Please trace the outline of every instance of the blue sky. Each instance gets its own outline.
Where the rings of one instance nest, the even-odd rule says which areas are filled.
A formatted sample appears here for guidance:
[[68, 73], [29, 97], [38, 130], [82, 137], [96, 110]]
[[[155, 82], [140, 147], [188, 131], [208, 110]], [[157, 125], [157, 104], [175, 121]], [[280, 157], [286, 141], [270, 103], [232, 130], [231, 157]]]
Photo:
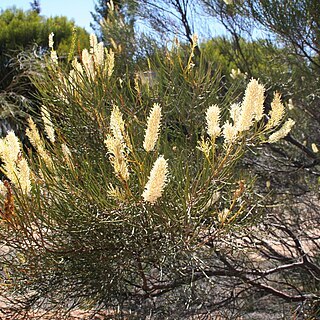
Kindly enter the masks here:
[[[73, 19], [78, 26], [83, 27], [89, 32], [93, 32], [94, 31], [90, 28], [90, 24], [93, 20], [90, 13], [92, 11], [94, 11], [94, 0], [40, 0], [41, 14], [48, 17], [53, 16], [66, 16], [70, 19]], [[10, 7], [14, 6], [26, 10], [31, 8], [30, 3], [33, 0], [0, 0], [0, 9], [4, 10]]]
[[[41, 14], [48, 17], [53, 16], [66, 16], [70, 19], [74, 20], [77, 26], [83, 27], [90, 33], [94, 32], [90, 26], [90, 22], [94, 22], [90, 12], [94, 11], [95, 0], [40, 0]], [[219, 35], [226, 34], [226, 32], [222, 25], [215, 21], [211, 21], [206, 28], [200, 26], [200, 30], [195, 30], [199, 35], [201, 40], [201, 35], [202, 31], [208, 36], [215, 36]], [[33, 0], [0, 0], [0, 9], [3, 10], [13, 6], [26, 10], [31, 8], [30, 2]], [[141, 29], [145, 28], [143, 23], [139, 25]], [[208, 21], [204, 19], [206, 22]]]

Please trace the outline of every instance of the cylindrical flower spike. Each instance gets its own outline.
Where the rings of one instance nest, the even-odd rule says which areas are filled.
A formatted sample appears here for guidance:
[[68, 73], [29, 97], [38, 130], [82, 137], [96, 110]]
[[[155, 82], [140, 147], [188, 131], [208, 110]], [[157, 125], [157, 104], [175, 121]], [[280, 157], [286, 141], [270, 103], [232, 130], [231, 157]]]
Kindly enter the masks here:
[[232, 142], [236, 139], [238, 131], [236, 126], [235, 126], [228, 122], [230, 121], [226, 121], [224, 125], [223, 126], [223, 136], [226, 144], [228, 144]]
[[51, 119], [50, 113], [49, 113], [47, 108], [43, 106], [42, 105], [41, 110], [42, 118], [44, 125], [45, 132], [47, 136], [51, 143], [54, 143], [55, 141], [55, 133], [53, 125]]
[[123, 148], [123, 143], [117, 138], [113, 136], [109, 135], [108, 135], [105, 141], [108, 151], [112, 154], [110, 157], [110, 161], [113, 166], [115, 172], [117, 176], [121, 178], [122, 180], [127, 181], [129, 180], [129, 171], [127, 165], [125, 154]]
[[271, 110], [269, 114], [270, 116], [270, 118], [267, 124], [267, 128], [272, 128], [278, 126], [281, 121], [284, 115], [285, 111], [284, 107], [281, 101], [281, 97], [279, 93], [275, 93], [274, 96], [273, 100], [271, 104]]
[[252, 125], [254, 120], [259, 121], [263, 117], [264, 111], [264, 93], [265, 89], [263, 85], [259, 84], [257, 80], [252, 79], [247, 86], [245, 93], [244, 99], [241, 105], [241, 112], [237, 126], [240, 132], [248, 130]]
[[268, 140], [269, 143], [274, 143], [285, 137], [288, 134], [295, 123], [295, 121], [291, 119], [288, 119], [279, 130], [270, 135], [269, 139]]
[[212, 138], [216, 138], [221, 133], [221, 129], [219, 125], [220, 117], [220, 109], [217, 105], [213, 105], [209, 107], [206, 113], [207, 127], [207, 131], [208, 135]]
[[31, 189], [30, 170], [28, 163], [26, 159], [22, 158], [18, 163], [19, 181], [20, 187], [22, 191], [23, 192], [27, 194], [29, 193]]
[[19, 140], [13, 131], [10, 131], [5, 138], [0, 139], [0, 156], [3, 163], [2, 165], [2, 169], [5, 175], [16, 185], [19, 183], [18, 178], [18, 172], [16, 164], [20, 153], [21, 152]]
[[145, 189], [142, 195], [144, 201], [153, 204], [161, 197], [168, 178], [168, 164], [166, 158], [165, 160], [163, 156], [160, 156], [156, 161], [154, 164], [152, 169], [150, 173], [149, 179], [145, 187]]
[[159, 104], [155, 103], [151, 111], [148, 119], [146, 132], [144, 141], [143, 146], [146, 151], [149, 152], [153, 150], [157, 141], [159, 135], [159, 131], [161, 118], [161, 108]]
[[2, 165], [2, 169], [5, 174], [10, 181], [16, 186], [20, 186], [21, 190], [25, 193], [29, 193], [31, 189], [30, 173], [30, 169], [27, 161], [22, 156], [20, 147], [20, 143], [18, 138], [13, 131], [10, 131], [4, 139], [0, 139], [0, 156], [3, 163]]
[[44, 143], [40, 136], [39, 132], [32, 118], [28, 118], [28, 126], [29, 126], [26, 130], [26, 134], [34, 148], [36, 149], [39, 155], [44, 161], [48, 167], [52, 168], [53, 164], [52, 160], [50, 156], [46, 150], [45, 147]]
[[118, 106], [116, 105], [114, 105], [111, 113], [110, 120], [110, 128], [112, 133], [115, 138], [122, 142], [124, 141], [123, 133], [124, 133], [125, 124], [121, 113]]

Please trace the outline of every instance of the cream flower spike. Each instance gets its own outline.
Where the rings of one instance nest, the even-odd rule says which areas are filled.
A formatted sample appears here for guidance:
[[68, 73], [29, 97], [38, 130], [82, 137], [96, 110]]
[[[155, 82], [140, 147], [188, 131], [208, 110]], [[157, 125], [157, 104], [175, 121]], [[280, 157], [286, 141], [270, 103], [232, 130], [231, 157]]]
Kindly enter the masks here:
[[41, 108], [41, 112], [42, 118], [44, 125], [44, 129], [47, 136], [50, 142], [53, 143], [55, 142], [55, 132], [54, 127], [52, 123], [50, 114], [47, 108], [43, 106]]
[[284, 105], [282, 104], [281, 100], [281, 96], [280, 94], [276, 92], [274, 95], [273, 102], [272, 100], [271, 106], [271, 110], [269, 114], [270, 118], [267, 124], [267, 128], [273, 128], [279, 125], [284, 115], [285, 111]]
[[213, 105], [209, 107], [206, 113], [207, 128], [207, 132], [208, 134], [211, 138], [215, 138], [220, 135], [221, 131], [221, 129], [219, 125], [220, 117], [220, 109], [217, 105]]
[[155, 103], [150, 113], [147, 123], [147, 127], [143, 144], [144, 149], [148, 152], [152, 151], [154, 148], [158, 138], [159, 134], [160, 125], [161, 117], [161, 108], [159, 104]]
[[22, 192], [29, 193], [31, 189], [30, 173], [30, 169], [27, 161], [22, 156], [20, 147], [20, 143], [18, 138], [13, 131], [10, 131], [5, 138], [0, 139], [0, 156], [2, 160], [2, 169], [5, 174], [10, 181], [17, 187], [21, 188]]
[[2, 169], [4, 173], [13, 184], [17, 185], [19, 184], [18, 175], [18, 170], [16, 165], [20, 152], [21, 152], [19, 140], [13, 131], [9, 131], [6, 137], [0, 139], [0, 156], [3, 163], [2, 165]]
[[155, 162], [152, 169], [150, 173], [149, 179], [145, 187], [145, 189], [142, 195], [144, 201], [153, 204], [161, 197], [168, 178], [168, 164], [166, 158], [165, 160], [163, 156], [160, 156]]
[[241, 112], [237, 126], [239, 132], [245, 131], [249, 129], [253, 124], [254, 120], [258, 121], [262, 119], [264, 112], [264, 94], [265, 90], [264, 86], [260, 84], [256, 79], [252, 79], [247, 86], [242, 104], [241, 105]]
[[54, 42], [53, 37], [54, 39], [54, 34], [55, 33], [51, 32], [48, 37], [48, 45], [51, 50], [51, 53], [50, 54], [51, 60], [54, 64], [58, 64], [58, 57], [56, 52], [53, 47], [54, 46]]
[[318, 153], [319, 151], [319, 150], [316, 144], [314, 143], [312, 143], [311, 146], [312, 150], [314, 153]]
[[285, 137], [290, 131], [294, 125], [295, 123], [295, 121], [289, 118], [283, 125], [279, 130], [270, 135], [269, 139], [268, 140], [269, 143], [274, 143]]
[[223, 136], [226, 144], [228, 144], [232, 143], [236, 139], [238, 131], [236, 126], [235, 126], [228, 122], [230, 121], [226, 121], [224, 125], [223, 126]]
[[108, 135], [105, 141], [104, 141], [109, 153], [111, 154], [110, 157], [110, 161], [114, 169], [116, 175], [122, 179], [122, 180], [127, 181], [129, 180], [129, 171], [127, 165], [127, 160], [123, 149], [123, 145], [121, 141], [115, 137], [111, 135]]
[[18, 179], [19, 177], [19, 183], [21, 190], [25, 193], [29, 193], [31, 189], [30, 170], [28, 163], [26, 159], [22, 158], [18, 163], [18, 166], [17, 166], [19, 174]]
[[28, 123], [28, 127], [26, 130], [26, 135], [29, 139], [34, 148], [36, 149], [39, 155], [44, 161], [48, 167], [52, 168], [53, 164], [53, 162], [50, 156], [46, 150], [45, 145], [43, 141], [40, 136], [39, 132], [33, 120], [29, 117], [27, 121]]

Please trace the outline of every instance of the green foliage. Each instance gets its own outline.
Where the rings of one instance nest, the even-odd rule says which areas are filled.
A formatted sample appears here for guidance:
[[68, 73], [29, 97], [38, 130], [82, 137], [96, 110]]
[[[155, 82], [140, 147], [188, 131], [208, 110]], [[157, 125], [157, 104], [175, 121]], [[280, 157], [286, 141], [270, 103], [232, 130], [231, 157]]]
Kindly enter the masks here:
[[[288, 73], [290, 68], [289, 63], [284, 64], [280, 57], [287, 53], [284, 48], [278, 48], [268, 41], [263, 39], [250, 41], [241, 38], [239, 42], [241, 53], [235, 46], [232, 40], [224, 37], [219, 37], [209, 40], [201, 45], [202, 52], [208, 61], [215, 62], [222, 70], [222, 74], [229, 78], [229, 81], [235, 78], [248, 77], [254, 76], [255, 78], [259, 78], [268, 83], [273, 84], [275, 80], [285, 73]], [[232, 69], [236, 72], [238, 68], [241, 73], [232, 75]]]
[[141, 48], [136, 37], [135, 30], [135, 16], [133, 13], [134, 9], [134, 5], [132, 4], [120, 1], [121, 5], [118, 2], [111, 5], [108, 1], [107, 8], [107, 12], [100, 21], [99, 25], [100, 27], [99, 33], [101, 38], [107, 46], [113, 48], [114, 51], [118, 58], [119, 63], [119, 67], [122, 71], [127, 68], [131, 69], [130, 72], [132, 72], [134, 61], [139, 55], [139, 48]]

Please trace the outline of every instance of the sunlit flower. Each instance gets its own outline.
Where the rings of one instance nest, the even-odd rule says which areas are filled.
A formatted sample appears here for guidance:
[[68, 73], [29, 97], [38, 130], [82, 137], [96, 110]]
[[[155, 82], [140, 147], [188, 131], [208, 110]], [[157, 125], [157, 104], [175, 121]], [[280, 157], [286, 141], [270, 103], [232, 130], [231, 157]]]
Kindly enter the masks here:
[[269, 143], [274, 143], [285, 137], [288, 134], [295, 123], [296, 122], [291, 119], [288, 119], [279, 130], [270, 135], [269, 139], [268, 140]]
[[31, 143], [36, 149], [43, 148], [43, 142], [41, 138], [38, 130], [33, 120], [29, 117], [27, 121], [28, 123], [28, 127], [26, 130], [26, 134], [28, 137]]
[[98, 42], [96, 35], [93, 32], [92, 35], [91, 33], [89, 37], [90, 41], [90, 53], [93, 54], [96, 50], [96, 49]]
[[94, 63], [92, 55], [89, 53], [87, 49], [83, 49], [82, 54], [82, 62], [87, 75], [90, 80], [94, 80], [95, 78], [95, 74]]
[[57, 52], [54, 50], [52, 50], [50, 54], [51, 60], [54, 64], [58, 64], [58, 59]]
[[19, 140], [13, 131], [10, 131], [5, 138], [0, 139], [0, 156], [3, 163], [1, 168], [7, 177], [15, 186], [20, 187], [23, 192], [27, 193], [31, 190], [30, 171], [27, 161], [23, 157], [21, 152]]
[[105, 51], [106, 55], [105, 60], [105, 72], [106, 72], [108, 77], [110, 78], [112, 75], [114, 70], [115, 62], [115, 58], [114, 53], [110, 47], [109, 52], [106, 48]]
[[316, 144], [314, 143], [312, 143], [311, 146], [312, 150], [314, 153], [318, 153], [319, 151], [319, 150]]
[[232, 143], [236, 139], [238, 132], [238, 131], [237, 127], [228, 122], [227, 120], [223, 126], [223, 136], [226, 144], [228, 144]]
[[35, 148], [39, 155], [44, 161], [48, 167], [52, 167], [53, 163], [51, 158], [45, 149], [45, 146], [43, 141], [40, 136], [39, 132], [32, 118], [28, 118], [28, 127], [26, 130], [26, 134], [34, 148]]
[[268, 122], [266, 127], [268, 128], [272, 128], [278, 126], [281, 121], [284, 115], [285, 111], [284, 107], [281, 101], [281, 96], [279, 93], [275, 93], [274, 96], [273, 100], [271, 104], [271, 110], [269, 114], [270, 118]]
[[220, 135], [221, 129], [219, 125], [220, 117], [220, 109], [217, 105], [213, 105], [209, 107], [206, 113], [207, 128], [207, 132], [210, 137], [213, 138], [214, 138]]
[[259, 84], [257, 80], [252, 79], [247, 86], [242, 104], [241, 105], [241, 112], [237, 126], [239, 131], [241, 132], [249, 129], [253, 123], [254, 120], [259, 121], [263, 117], [264, 109], [263, 102], [264, 104], [264, 93], [265, 89], [263, 85]]
[[143, 144], [144, 149], [148, 152], [153, 150], [157, 141], [159, 135], [159, 131], [161, 118], [161, 108], [159, 104], [155, 103], [150, 113], [147, 123], [147, 127]]
[[157, 200], [157, 199], [161, 197], [168, 178], [168, 165], [167, 160], [165, 160], [163, 156], [160, 156], [155, 162], [152, 169], [150, 173], [149, 179], [146, 185], [143, 193], [142, 196], [145, 202], [150, 202], [148, 203], [154, 204]]
[[54, 34], [55, 33], [51, 32], [48, 37], [48, 44], [49, 48], [53, 50], [54, 40], [53, 41]]
[[94, 54], [94, 58], [96, 63], [98, 66], [102, 66], [104, 63], [104, 57], [105, 51], [104, 44], [105, 43], [101, 42], [97, 44]]
[[117, 176], [121, 178], [122, 180], [127, 181], [128, 181], [129, 177], [129, 171], [127, 166], [126, 159], [123, 147], [123, 143], [118, 139], [110, 135], [108, 135], [105, 141], [108, 151], [111, 155], [110, 157], [110, 161], [112, 165]]
[[115, 138], [122, 142], [124, 141], [123, 133], [124, 133], [125, 124], [118, 106], [117, 105], [113, 105], [113, 107], [110, 118], [110, 128], [112, 133]]
[[9, 131], [6, 137], [5, 138], [0, 140], [0, 154], [6, 155], [3, 157], [9, 160], [8, 161], [12, 162], [16, 161], [21, 150], [20, 145], [19, 138], [15, 135], [14, 131]]
[[51, 117], [46, 107], [42, 106], [41, 109], [42, 119], [44, 123], [44, 129], [47, 136], [51, 143], [54, 143], [55, 141], [55, 133], [53, 125], [51, 119]]
[[30, 170], [29, 166], [26, 159], [23, 158], [19, 160], [18, 165], [18, 174], [19, 183], [21, 190], [25, 193], [29, 193], [31, 189]]
[[2, 162], [3, 162], [2, 167], [3, 171], [8, 178], [16, 185], [19, 183], [18, 178], [18, 173], [17, 164], [18, 158], [20, 154], [20, 145], [19, 140], [13, 131], [10, 131], [5, 138], [0, 139], [0, 154]]

